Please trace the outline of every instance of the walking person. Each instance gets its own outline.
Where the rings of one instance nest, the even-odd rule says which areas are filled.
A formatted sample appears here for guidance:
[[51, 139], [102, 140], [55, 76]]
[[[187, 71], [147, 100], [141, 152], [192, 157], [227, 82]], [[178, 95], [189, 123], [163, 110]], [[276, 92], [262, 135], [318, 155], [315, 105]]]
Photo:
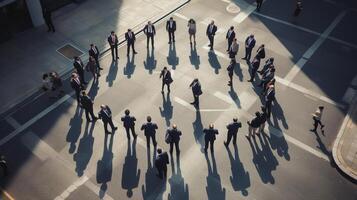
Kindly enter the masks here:
[[48, 31], [46, 32], [51, 32], [52, 30], [53, 34], [55, 32], [55, 28], [52, 21], [51, 11], [47, 10], [49, 9], [45, 7], [43, 9], [43, 17], [46, 24], [48, 28]]
[[232, 88], [233, 84], [233, 78], [234, 70], [236, 62], [233, 60], [232, 59], [228, 67], [227, 68], [229, 78], [228, 85], [229, 86], [231, 86]]
[[232, 42], [228, 52], [229, 52], [229, 56], [232, 61], [233, 59], [235, 63], [236, 61], [236, 56], [238, 52], [239, 48], [239, 45], [236, 38], [234, 38]]
[[198, 79], [197, 78], [193, 80], [189, 86], [190, 87], [191, 87], [194, 99], [194, 102], [190, 103], [193, 105], [197, 108], [199, 108], [199, 96], [202, 95], [203, 92], [202, 91], [201, 85]]
[[136, 118], [134, 116], [130, 116], [130, 111], [131, 110], [127, 109], [125, 111], [125, 116], [122, 117], [121, 120], [123, 123], [124, 128], [125, 128], [128, 140], [130, 140], [130, 130], [131, 132], [131, 133], [134, 139], [138, 138], [137, 137], [137, 134], [135, 132], [135, 124]]
[[171, 18], [167, 21], [166, 25], [166, 29], [169, 35], [169, 42], [167, 43], [171, 44], [172, 42], [175, 43], [175, 37], [176, 25], [176, 21], [173, 20], [173, 17], [169, 17]]
[[82, 84], [87, 84], [87, 82], [85, 82], [84, 73], [84, 65], [80, 57], [76, 56], [75, 55], [73, 64], [74, 68], [79, 76], [80, 79]]
[[253, 34], [252, 34], [246, 38], [245, 43], [245, 57], [241, 58], [248, 61], [250, 61], [252, 49], [254, 48], [256, 41]]
[[256, 9], [259, 13], [263, 2], [263, 0], [256, 0], [257, 7], [256, 8]]
[[214, 142], [216, 139], [216, 135], [220, 134], [219, 133], [217, 129], [214, 129], [214, 125], [212, 123], [210, 124], [208, 130], [207, 128], [203, 129], [203, 133], [205, 134], [205, 143], [204, 152], [207, 153], [208, 146], [210, 145], [210, 149], [212, 154], [214, 151]]
[[182, 132], [181, 131], [177, 129], [177, 125], [175, 124], [173, 124], [172, 127], [167, 129], [165, 137], [165, 141], [170, 144], [170, 153], [172, 156], [173, 150], [173, 146], [175, 145], [176, 150], [176, 154], [179, 154], [180, 152], [179, 144], [180, 138], [182, 134]]
[[0, 155], [0, 167], [1, 167], [3, 171], [3, 175], [6, 176], [7, 176], [8, 172], [7, 168], [8, 170], [7, 163], [4, 156], [2, 155]]
[[125, 38], [127, 42], [127, 56], [129, 56], [130, 47], [132, 48], [133, 54], [137, 54], [137, 52], [135, 50], [135, 43], [136, 39], [135, 34], [131, 31], [133, 30], [129, 29], [128, 30], [125, 34]]
[[265, 45], [263, 44], [260, 46], [259, 47], [257, 50], [257, 53], [255, 57], [260, 60], [261, 59], [265, 58], [265, 47], [264, 49]]
[[[101, 105], [100, 107], [101, 109], [98, 114], [98, 117], [100, 120], [101, 118], [104, 125], [104, 129], [106, 134], [114, 134], [114, 133], [117, 129], [118, 128], [114, 126], [112, 119], [112, 113], [110, 107], [106, 105]], [[112, 132], [110, 133], [107, 128], [108, 123], [111, 126]]]
[[322, 132], [324, 132], [323, 127], [324, 129], [324, 125], [321, 122], [323, 112], [324, 108], [324, 106], [319, 106], [317, 110], [312, 114], [314, 123], [314, 128], [309, 131], [316, 132], [317, 130], [319, 124], [320, 126], [320, 130], [321, 128]]
[[168, 67], [164, 67], [160, 74], [160, 77], [158, 78], [162, 78], [162, 88], [161, 93], [164, 93], [164, 87], [166, 84], [167, 88], [169, 94], [170, 92], [170, 85], [173, 81], [171, 74], [171, 72], [166, 68]]
[[153, 49], [154, 47], [154, 37], [156, 33], [155, 26], [150, 22], [152, 21], [148, 21], [148, 24], [144, 27], [143, 31], [147, 38], [147, 48], [149, 48], [149, 41], [151, 38], [151, 45]]
[[233, 145], [236, 145], [237, 138], [237, 134], [240, 127], [241, 129], [242, 125], [241, 122], [238, 121], [238, 118], [233, 118], [233, 122], [232, 122], [226, 126], [227, 130], [228, 130], [227, 135], [227, 139], [224, 143], [225, 146], [228, 147], [232, 138], [233, 138]]
[[249, 78], [248, 82], [253, 82], [256, 76], [256, 74], [260, 65], [260, 59], [259, 59], [256, 57], [255, 57], [250, 65], [250, 71], [251, 69], [250, 76], [250, 80]]
[[264, 97], [265, 102], [265, 106], [267, 117], [268, 118], [270, 119], [272, 103], [275, 99], [275, 86], [273, 85], [269, 85], [269, 86], [265, 95], [265, 99]]
[[119, 59], [118, 52], [118, 42], [119, 44], [118, 38], [114, 31], [111, 31], [111, 33], [107, 39], [108, 42], [110, 46], [112, 58], [113, 62], [114, 61], [118, 59]]
[[160, 179], [167, 178], [167, 166], [169, 163], [169, 158], [167, 152], [162, 152], [162, 149], [158, 148], [157, 150], [157, 154], [158, 154], [155, 159], [155, 167], [156, 167], [158, 171], [158, 175], [157, 175]]
[[96, 121], [98, 118], [94, 115], [93, 110], [93, 105], [94, 103], [92, 99], [87, 95], [85, 91], [82, 91], [80, 102], [81, 102], [82, 108], [84, 108], [87, 121], [90, 122], [91, 122], [89, 115], [91, 116], [92, 120], [92, 121]]
[[98, 69], [97, 63], [94, 57], [90, 56], [88, 62], [86, 66], [86, 71], [90, 72], [93, 76], [94, 80], [97, 80], [99, 78], [100, 74], [99, 67]]
[[255, 118], [254, 118], [249, 122], [248, 120], [247, 123], [249, 127], [248, 128], [248, 134], [246, 136], [247, 139], [249, 139], [253, 136], [254, 138], [257, 133], [257, 130], [260, 126], [260, 122], [261, 116], [259, 112], [256, 112], [255, 114]]
[[188, 22], [187, 28], [188, 26], [188, 30], [190, 42], [191, 46], [192, 44], [192, 37], [194, 41], [194, 44], [196, 44], [196, 23], [194, 19], [193, 21], [192, 17]]
[[235, 39], [235, 35], [234, 26], [231, 26], [227, 32], [226, 35], [226, 39], [228, 43], [227, 52], [229, 52], [233, 41]]
[[301, 13], [302, 9], [302, 4], [301, 0], [297, 0], [296, 3], [296, 7], [294, 11], [294, 14], [292, 14], [296, 17]]
[[72, 88], [75, 92], [78, 105], [82, 105], [80, 103], [80, 93], [84, 88], [81, 82], [77, 73], [72, 73], [71, 77], [70, 82]]
[[214, 37], [217, 30], [217, 26], [215, 25], [213, 19], [210, 24], [207, 27], [206, 34], [209, 40], [210, 44], [208, 45], [210, 48], [210, 50], [213, 50], [214, 41]]
[[147, 122], [145, 123], [141, 126], [141, 130], [144, 130], [144, 134], [146, 137], [147, 143], [147, 147], [150, 148], [150, 138], [152, 141], [155, 149], [157, 145], [156, 138], [156, 129], [158, 129], [158, 127], [156, 123], [153, 123], [151, 122], [152, 120], [151, 116], [147, 116]]
[[102, 70], [104, 69], [100, 67], [99, 58], [100, 53], [96, 45], [92, 44], [90, 44], [90, 49], [88, 50], [89, 54], [89, 56], [92, 56], [95, 60], [98, 68], [98, 72], [100, 70]]

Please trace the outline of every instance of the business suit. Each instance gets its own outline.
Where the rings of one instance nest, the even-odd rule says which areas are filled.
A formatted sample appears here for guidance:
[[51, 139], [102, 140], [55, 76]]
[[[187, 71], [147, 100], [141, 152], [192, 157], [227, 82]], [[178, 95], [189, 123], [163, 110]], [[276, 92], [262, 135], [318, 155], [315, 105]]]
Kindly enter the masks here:
[[252, 63], [251, 62], [251, 67], [250, 80], [247, 81], [251, 82], [253, 81], [255, 77], [260, 64], [260, 60], [256, 58], [255, 57]]
[[260, 59], [265, 58], [265, 49], [263, 44], [262, 46], [261, 46], [258, 48], [256, 58]]
[[160, 74], [160, 78], [162, 78], [162, 91], [161, 89], [162, 93], [164, 89], [164, 85], [167, 85], [168, 92], [170, 92], [170, 85], [172, 82], [173, 81], [171, 76], [171, 72], [168, 70], [162, 70]]
[[98, 118], [94, 115], [93, 110], [93, 102], [91, 98], [87, 95], [82, 95], [80, 101], [83, 108], [84, 108], [87, 121], [91, 121], [89, 117], [90, 114], [92, 118], [92, 120], [96, 120]]
[[150, 145], [150, 138], [152, 139], [154, 147], [156, 147], [157, 144], [155, 134], [156, 136], [156, 129], [158, 129], [158, 127], [156, 123], [149, 122], [142, 124], [141, 130], [144, 130], [144, 134], [146, 137], [147, 143], [147, 147], [151, 146]]
[[167, 164], [169, 164], [169, 158], [167, 152], [163, 152], [163, 153], [157, 155], [157, 157], [155, 159], [155, 167], [156, 167], [158, 171], [158, 175], [161, 180], [164, 176], [166, 179], [167, 175]]
[[151, 38], [151, 43], [153, 49], [154, 47], [154, 37], [156, 33], [155, 26], [153, 25], [146, 24], [143, 30], [143, 31], [147, 37], [147, 47], [149, 47], [149, 41]]
[[198, 80], [194, 80], [189, 86], [192, 88], [192, 92], [194, 97], [194, 102], [190, 104], [193, 104], [197, 106], [198, 108], [199, 104], [199, 96], [202, 95], [202, 91], [200, 83]]
[[228, 46], [227, 51], [229, 51], [233, 41], [235, 37], [235, 31], [230, 29], [227, 31], [226, 38], [228, 42]]
[[175, 42], [175, 36], [174, 32], [176, 31], [176, 21], [172, 20], [168, 20], [166, 24], [166, 30], [168, 31], [169, 37], [169, 42], [171, 45], [171, 42]]
[[[109, 39], [107, 39], [111, 49], [112, 59], [115, 60], [119, 58], [118, 55], [118, 42], [119, 44], [118, 38], [116, 34], [112, 35], [111, 35], [107, 38]], [[115, 58], [114, 55], [114, 50], [115, 52]]]
[[170, 138], [170, 154], [174, 153], [173, 152], [173, 147], [175, 144], [176, 152], [178, 155], [180, 152], [179, 145], [180, 137], [182, 134], [182, 132], [176, 128], [177, 129], [171, 128], [169, 129], [168, 129], [166, 133]]
[[73, 64], [74, 68], [76, 69], [77, 73], [78, 74], [82, 84], [86, 84], [84, 77], [84, 65], [82, 61], [78, 58], [77, 60], [76, 58]]
[[74, 91], [75, 91], [76, 97], [78, 104], [80, 104], [80, 93], [82, 89], [83, 89], [82, 84], [79, 78], [77, 77], [74, 78], [73, 76], [70, 81], [71, 86]]
[[128, 140], [130, 140], [130, 130], [131, 132], [131, 133], [134, 138], [134, 140], [137, 136], [135, 132], [135, 124], [136, 118], [132, 116], [126, 115], [122, 117], [121, 120], [123, 123], [124, 128], [125, 128]]
[[217, 26], [213, 24], [209, 24], [207, 27], [206, 34], [208, 37], [210, 42], [210, 46], [209, 44], [211, 50], [213, 50], [214, 41], [214, 37], [217, 30]]
[[99, 51], [97, 47], [97, 46], [94, 45], [94, 46], [90, 48], [88, 52], [89, 52], [89, 55], [93, 57], [95, 59], [98, 69], [98, 71], [103, 68], [100, 68], [99, 59], [100, 52]]
[[98, 114], [99, 119], [102, 119], [102, 121], [104, 125], [104, 127], [105, 133], [109, 133], [108, 129], [107, 128], [108, 122], [112, 129], [113, 134], [114, 132], [114, 131], [118, 128], [114, 126], [112, 119], [112, 113], [109, 107], [107, 106], [103, 107], [105, 108], [101, 108], [100, 112]]
[[43, 11], [43, 17], [48, 28], [48, 32], [53, 31], [51, 32], [55, 32], [55, 29], [52, 21], [51, 12], [46, 8], [44, 8]]
[[135, 50], [135, 45], [134, 47], [136, 39], [136, 38], [134, 33], [132, 32], [126, 32], [125, 34], [125, 38], [127, 42], [127, 55], [129, 56], [130, 47], [131, 47], [134, 54], [138, 53]]
[[228, 131], [227, 134], [227, 141], [223, 143], [227, 146], [229, 145], [232, 138], [233, 138], [233, 142], [234, 146], [236, 144], [237, 136], [238, 131], [242, 126], [241, 122], [240, 122], [236, 121], [238, 122], [233, 122], [229, 124], [226, 126]]
[[263, 0], [256, 0], [257, 7], [256, 8], [258, 12], [259, 12], [263, 2]]
[[214, 142], [216, 139], [216, 135], [220, 134], [219, 133], [218, 130], [213, 128], [208, 128], [210, 129], [205, 128], [203, 131], [203, 132], [205, 135], [205, 145], [204, 149], [205, 153], [207, 153], [208, 145], [210, 145], [210, 149], [213, 154], [214, 151]]
[[246, 53], [244, 59], [248, 60], [249, 61], [250, 61], [252, 49], [254, 48], [256, 41], [257, 40], [253, 39], [255, 38], [250, 36], [246, 38], [245, 43], [245, 47]]
[[234, 72], [235, 62], [231, 62], [227, 68], [229, 79], [230, 79], [228, 83], [229, 86], [233, 86], [233, 76]]
[[270, 118], [271, 112], [272, 101], [276, 100], [275, 99], [275, 87], [269, 87], [267, 90], [265, 97], [265, 106], [267, 117], [268, 118]]

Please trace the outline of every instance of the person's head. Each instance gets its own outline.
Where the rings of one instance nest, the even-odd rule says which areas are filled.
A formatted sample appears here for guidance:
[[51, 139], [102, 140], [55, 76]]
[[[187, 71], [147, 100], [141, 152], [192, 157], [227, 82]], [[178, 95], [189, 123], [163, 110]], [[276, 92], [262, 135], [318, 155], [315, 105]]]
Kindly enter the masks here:
[[209, 128], [212, 129], [214, 128], [214, 124], [212, 122], [210, 125], [209, 123]]
[[192, 18], [188, 21], [191, 23], [195, 23], [195, 22]]
[[46, 73], [44, 73], [42, 77], [43, 81], [44, 80], [48, 78], [48, 74]]
[[90, 47], [93, 48], [94, 46], [94, 44], [90, 44]]
[[171, 18], [168, 20], [173, 21], [173, 17], [169, 17]]
[[231, 25], [230, 30], [234, 30], [234, 26], [232, 26]]
[[233, 117], [233, 122], [237, 122], [238, 120], [238, 118], [236, 116], [234, 119]]
[[214, 25], [214, 20], [212, 20], [210, 24], [213, 25]]
[[166, 71], [167, 69], [167, 67], [165, 67], [162, 69]]
[[318, 108], [321, 110], [325, 109], [324, 108], [324, 106], [320, 105]]
[[151, 116], [147, 116], [147, 122], [151, 122], [152, 119]]
[[86, 91], [84, 90], [82, 90], [81, 93], [83, 96], [86, 96]]
[[272, 57], [271, 56], [270, 60], [273, 64], [274, 61], [274, 58]]
[[177, 125], [175, 124], [173, 124], [172, 127], [173, 129], [177, 129]]
[[194, 82], [198, 82], [199, 81], [197, 77], [196, 79], [195, 77]]
[[72, 73], [71, 76], [72, 78], [76, 78], [77, 76], [77, 74], [76, 73]]
[[249, 36], [252, 38], [254, 38], [254, 35], [252, 34]]
[[76, 62], [79, 58], [78, 56], [74, 56], [73, 58]]
[[151, 25], [152, 24], [151, 21], [148, 21], [148, 24]]
[[271, 72], [275, 72], [275, 68], [273, 66], [271, 69]]
[[101, 109], [105, 109], [106, 107], [103, 103], [100, 107]]
[[125, 115], [129, 115], [130, 114], [130, 110], [128, 109], [125, 110]]
[[161, 154], [162, 153], [162, 149], [160, 148], [158, 148], [157, 151], [158, 154]]
[[256, 112], [255, 115], [256, 117], [260, 117], [260, 113], [258, 112]]
[[111, 35], [114, 35], [116, 33], [113, 31], [111, 31]]
[[126, 30], [129, 32], [131, 32], [131, 29]]
[[263, 48], [266, 46], [263, 44], [260, 46]]

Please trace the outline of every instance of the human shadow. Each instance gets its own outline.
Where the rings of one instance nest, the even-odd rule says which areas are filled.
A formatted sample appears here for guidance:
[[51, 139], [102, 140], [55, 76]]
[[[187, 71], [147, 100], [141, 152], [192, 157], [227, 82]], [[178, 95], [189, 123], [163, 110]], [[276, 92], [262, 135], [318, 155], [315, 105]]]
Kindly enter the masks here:
[[[281, 121], [284, 128], [285, 129], [287, 130], [289, 127], [285, 117], [284, 112], [282, 108], [278, 102], [276, 98], [275, 99], [272, 103], [271, 115], [273, 120], [273, 126], [278, 129], [281, 130], [280, 126], [279, 125], [279, 121]], [[271, 124], [271, 122], [269, 119], [268, 122], [269, 123]]]
[[69, 152], [71, 154], [75, 152], [76, 148], [76, 144], [78, 140], [81, 133], [81, 128], [83, 120], [82, 119], [83, 109], [78, 106], [77, 107], [74, 115], [71, 119], [69, 123], [70, 127], [66, 137], [66, 141], [70, 143]]
[[118, 62], [112, 61], [112, 63], [111, 63], [109, 71], [106, 78], [106, 82], [108, 82], [108, 86], [111, 87], [112, 87], [115, 80], [117, 76], [118, 68]]
[[215, 200], [219, 199], [220, 200], [224, 200], [226, 197], [226, 189], [223, 187], [222, 186], [220, 176], [218, 173], [214, 153], [212, 153], [212, 166], [211, 164], [207, 154], [205, 154], [206, 162], [207, 160], [208, 172], [208, 176], [206, 177], [207, 183], [206, 190], [208, 198], [208, 200]]
[[196, 44], [193, 45], [191, 42], [190, 49], [190, 56], [189, 56], [191, 64], [192, 65], [194, 66], [197, 71], [199, 69], [200, 61], [200, 57], [197, 53]]
[[219, 74], [219, 70], [221, 69], [221, 65], [219, 61], [218, 60], [216, 53], [212, 50], [210, 51], [208, 51], [208, 60], [212, 68], [214, 69], [215, 73], [215, 74]]
[[179, 153], [176, 158], [177, 168], [177, 170], [175, 170], [175, 165], [174, 160], [172, 155], [171, 158], [171, 163], [172, 175], [170, 179], [169, 177], [168, 183], [169, 181], [171, 191], [170, 192], [168, 195], [168, 200], [189, 200], [189, 190], [187, 182], [185, 185], [184, 179], [182, 176], [180, 166], [180, 158]]
[[199, 143], [201, 147], [201, 150], [205, 149], [204, 148], [205, 142], [204, 144], [203, 129], [203, 125], [201, 119], [201, 114], [199, 110], [196, 110], [196, 118], [194, 122], [192, 123], [193, 127], [193, 132], [196, 143]]
[[243, 75], [242, 70], [240, 64], [241, 63], [236, 63], [235, 67], [234, 68], [234, 74], [236, 74], [241, 82], [243, 81]]
[[171, 43], [169, 46], [169, 50], [167, 60], [168, 65], [171, 65], [172, 69], [175, 70], [177, 65], [179, 64], [179, 58], [177, 56], [176, 52], [176, 48], [175, 43]]
[[128, 79], [130, 79], [135, 70], [136, 65], [135, 64], [135, 54], [132, 54], [131, 58], [128, 54], [127, 58], [127, 62], [126, 65], [123, 70], [124, 75], [126, 75]]
[[316, 137], [316, 140], [319, 146], [316, 147], [319, 148], [323, 154], [324, 153], [327, 157], [328, 155], [328, 157], [329, 158], [331, 165], [333, 160], [332, 156], [332, 152], [329, 150], [328, 149], [322, 141], [321, 138], [317, 132], [316, 130], [314, 133]]
[[[263, 138], [266, 140], [268, 140], [270, 144], [272, 149], [277, 151], [277, 152], [280, 157], [284, 157], [285, 159], [289, 161], [290, 159], [289, 151], [289, 147], [287, 142], [283, 134], [281, 137], [279, 137], [273, 134], [270, 134], [270, 136], [263, 134]], [[274, 128], [270, 126], [269, 127], [269, 132], [273, 132], [275, 130], [273, 130]]]
[[237, 91], [235, 91], [233, 86], [231, 86], [229, 92], [228, 90], [228, 94], [229, 94], [231, 98], [234, 102], [238, 108], [241, 108], [241, 105], [240, 100], [236, 92]]
[[231, 183], [234, 190], [235, 191], [241, 191], [241, 192], [243, 196], [248, 196], [248, 190], [246, 189], [250, 187], [250, 177], [249, 172], [245, 170], [242, 162], [241, 162], [239, 157], [237, 145], [235, 143], [234, 148], [234, 156], [229, 148], [227, 148], [228, 155], [230, 160], [232, 175], [230, 178]]
[[97, 81], [93, 81], [91, 86], [88, 92], [88, 96], [91, 97], [92, 100], [94, 100], [98, 92], [99, 88], [99, 82]]
[[166, 95], [166, 99], [164, 93], [162, 93], [162, 98], [163, 100], [162, 107], [159, 107], [160, 112], [161, 116], [165, 118], [167, 128], [168, 127], [170, 126], [170, 120], [172, 119], [173, 113], [173, 107], [170, 99], [170, 95], [168, 92]]
[[128, 140], [127, 147], [127, 153], [125, 158], [125, 162], [123, 166], [122, 176], [122, 180], [121, 184], [123, 189], [127, 190], [127, 197], [132, 197], [133, 193], [133, 189], [138, 187], [140, 176], [140, 169], [136, 169], [138, 168], [138, 160], [136, 156], [136, 138], [132, 141], [132, 146], [130, 140]]
[[152, 47], [150, 52], [148, 48], [147, 51], [146, 61], [143, 62], [145, 69], [149, 71], [149, 74], [152, 74], [154, 69], [156, 69], [157, 61], [155, 58], [154, 51], [154, 47], [153, 49]]
[[80, 140], [77, 151], [73, 156], [73, 158], [76, 163], [76, 167], [75, 171], [76, 171], [78, 176], [80, 177], [84, 174], [84, 170], [86, 169], [89, 162], [91, 158], [93, 151], [93, 147], [94, 141], [93, 132], [95, 125], [95, 121], [91, 123], [90, 129], [89, 126], [90, 123], [87, 120], [86, 124], [84, 134]]
[[[100, 183], [101, 185], [99, 193], [99, 197], [102, 199], [104, 197], [107, 190], [107, 184], [112, 178], [112, 167], [113, 154], [112, 150], [114, 134], [105, 134], [104, 141], [104, 147], [103, 154], [101, 160], [98, 160], [97, 164], [97, 168], [96, 177], [97, 183]], [[108, 137], [110, 137], [109, 141], [109, 145], [108, 142]]]

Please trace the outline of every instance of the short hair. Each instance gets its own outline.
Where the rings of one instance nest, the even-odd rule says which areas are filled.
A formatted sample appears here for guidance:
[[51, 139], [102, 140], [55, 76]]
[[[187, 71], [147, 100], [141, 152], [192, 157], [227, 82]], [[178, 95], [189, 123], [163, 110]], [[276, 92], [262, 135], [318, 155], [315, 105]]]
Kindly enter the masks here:
[[234, 28], [234, 26], [232, 26], [229, 28], [233, 30]]
[[158, 148], [157, 151], [157, 153], [161, 154], [162, 153], [162, 149], [160, 148]]
[[91, 45], [90, 43], [90, 46], [94, 46], [93, 42]]
[[126, 115], [129, 115], [130, 114], [130, 110], [128, 109], [126, 109], [125, 112]]
[[46, 73], [44, 73], [42, 77], [44, 79], [48, 77], [48, 74]]
[[147, 121], [150, 122], [151, 122], [152, 119], [151, 116], [147, 116]]
[[131, 31], [131, 29], [128, 29], [128, 31]]
[[209, 123], [209, 128], [214, 128], [214, 124], [212, 122], [210, 125]]
[[163, 69], [167, 70], [165, 69], [167, 69], [166, 65]]
[[258, 112], [257, 112], [254, 114], [258, 117], [260, 117], [260, 113]]
[[236, 122], [239, 120], [235, 117], [234, 119], [233, 117], [233, 121]]
[[170, 20], [174, 19], [172, 18], [174, 17], [170, 17]]
[[111, 34], [116, 33], [113, 31], [111, 31]]
[[324, 106], [320, 105], [318, 108], [322, 110], [324, 109]]

